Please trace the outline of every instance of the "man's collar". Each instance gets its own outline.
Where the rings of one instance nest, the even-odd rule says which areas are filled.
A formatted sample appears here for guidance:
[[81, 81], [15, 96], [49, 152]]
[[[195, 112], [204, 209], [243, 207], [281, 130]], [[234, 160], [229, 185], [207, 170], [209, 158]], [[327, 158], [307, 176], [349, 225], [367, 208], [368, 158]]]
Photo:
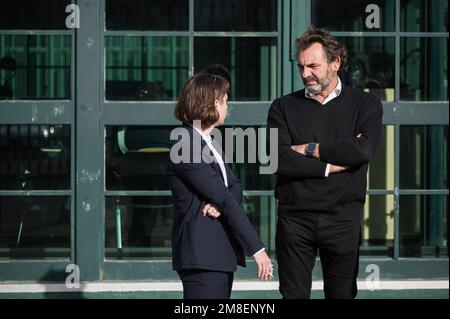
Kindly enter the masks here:
[[[326, 97], [325, 96], [325, 100], [334, 92], [336, 96], [339, 96], [342, 90], [342, 83], [338, 75], [338, 83], [334, 90]], [[311, 99], [315, 99], [315, 95], [311, 93], [310, 94], [306, 88], [305, 89], [305, 95], [306, 97]]]

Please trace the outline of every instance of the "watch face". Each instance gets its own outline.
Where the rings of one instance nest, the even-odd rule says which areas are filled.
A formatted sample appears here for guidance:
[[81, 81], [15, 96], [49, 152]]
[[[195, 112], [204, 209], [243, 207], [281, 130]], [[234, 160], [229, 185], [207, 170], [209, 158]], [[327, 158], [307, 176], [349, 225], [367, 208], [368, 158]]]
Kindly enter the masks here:
[[308, 145], [307, 143], [306, 152], [309, 153], [314, 153], [315, 149], [315, 146], [317, 146], [313, 143], [309, 143]]

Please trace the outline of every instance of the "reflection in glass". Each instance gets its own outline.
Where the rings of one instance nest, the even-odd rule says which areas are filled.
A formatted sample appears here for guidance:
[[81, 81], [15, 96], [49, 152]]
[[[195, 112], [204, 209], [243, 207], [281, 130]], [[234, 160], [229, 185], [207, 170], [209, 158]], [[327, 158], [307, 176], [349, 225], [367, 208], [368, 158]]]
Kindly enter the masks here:
[[131, 1], [125, 0], [105, 0], [105, 8], [106, 30], [168, 30], [188, 30], [189, 8], [188, 10], [189, 0], [135, 0]]
[[195, 51], [194, 62], [196, 73], [211, 64], [221, 64], [231, 71], [231, 99], [236, 101], [265, 100], [273, 100], [277, 94], [277, 43], [276, 38], [219, 37], [221, 38], [203, 37], [197, 37], [194, 42], [195, 44]]
[[360, 254], [370, 256], [393, 256], [394, 226], [394, 195], [372, 195], [370, 196], [366, 196], [366, 202], [364, 206], [362, 230], [362, 241], [360, 249]]
[[269, 254], [274, 255], [275, 253], [275, 234], [276, 214], [277, 204], [275, 198], [272, 196], [244, 196], [242, 203], [242, 206], [248, 217], [251, 223], [254, 227], [259, 237], [266, 246], [266, 248]]
[[153, 127], [133, 126], [124, 127], [108, 126], [106, 129], [105, 152], [106, 150], [106, 189], [111, 190], [170, 190], [168, 182], [166, 169], [169, 158], [171, 145], [176, 141], [170, 141], [170, 134], [172, 127], [157, 126]]
[[407, 189], [448, 189], [448, 126], [412, 126], [402, 125], [400, 129], [400, 188]]
[[346, 37], [338, 39], [346, 46], [348, 53], [348, 70], [342, 74], [342, 79], [344, 83], [353, 87], [367, 91], [376, 95], [381, 99], [385, 101], [394, 101], [395, 91], [394, 87], [395, 71], [395, 42], [394, 38], [364, 37]]
[[[265, 127], [232, 126], [224, 126], [218, 128], [222, 136], [222, 147], [224, 151], [229, 149], [234, 152], [231, 154], [227, 154], [228, 161], [230, 161], [230, 167], [240, 182], [243, 190], [273, 190], [275, 185], [275, 176], [272, 174], [260, 174], [260, 168], [269, 166], [270, 154], [267, 148], [267, 131]], [[227, 149], [224, 142], [229, 143]], [[233, 133], [233, 139], [230, 138]]]
[[188, 79], [189, 61], [189, 42], [187, 37], [162, 37], [108, 36], [105, 40], [106, 68], [106, 100], [176, 100], [183, 84]]
[[0, 125], [0, 190], [33, 190], [52, 189], [57, 190], [66, 189], [70, 189], [70, 160], [71, 156], [70, 129], [70, 125]]
[[400, 18], [401, 24], [401, 31], [414, 32], [448, 32], [448, 0], [433, 0], [429, 1], [419, 0], [401, 0], [401, 14]]
[[394, 189], [394, 162], [395, 164], [394, 155], [395, 157], [394, 148], [394, 125], [385, 125], [383, 128], [379, 146], [372, 161], [370, 162], [367, 180], [367, 189]]
[[0, 100], [21, 99], [70, 99], [71, 69], [71, 40], [69, 35], [41, 35], [37, 36], [15, 35], [0, 35]]
[[263, 32], [276, 31], [277, 27], [277, 0], [195, 0], [195, 7], [194, 11], [195, 17], [195, 21], [194, 25], [196, 31], [254, 31]]
[[106, 197], [105, 202], [105, 257], [111, 259], [134, 258], [171, 257], [171, 236], [174, 213], [173, 201], [170, 196], [165, 197], [131, 196], [124, 197]]
[[405, 195], [400, 197], [400, 257], [448, 257], [448, 195]]
[[29, 259], [58, 258], [70, 258], [70, 197], [64, 196], [53, 196], [49, 197], [39, 196], [29, 196], [25, 197], [13, 196], [0, 196], [0, 258], [15, 259], [25, 258]]
[[400, 77], [401, 99], [411, 101], [448, 101], [448, 38], [401, 38], [400, 45]]
[[[340, 1], [318, 0], [311, 0], [311, 23], [318, 27], [329, 29], [331, 31], [395, 31], [395, 0], [346, 0]], [[374, 4], [378, 6], [380, 19], [379, 28], [371, 28], [371, 24], [367, 24], [366, 20], [373, 21], [371, 17], [373, 11], [370, 7], [367, 13], [366, 9], [370, 4]]]
[[68, 13], [65, 12], [66, 6], [73, 1], [67, 0], [41, 0], [37, 1], [23, 0], [2, 0], [0, 3], [0, 29], [14, 30], [25, 29], [38, 29], [42, 30], [47, 29], [54, 29], [67, 30], [65, 22]]

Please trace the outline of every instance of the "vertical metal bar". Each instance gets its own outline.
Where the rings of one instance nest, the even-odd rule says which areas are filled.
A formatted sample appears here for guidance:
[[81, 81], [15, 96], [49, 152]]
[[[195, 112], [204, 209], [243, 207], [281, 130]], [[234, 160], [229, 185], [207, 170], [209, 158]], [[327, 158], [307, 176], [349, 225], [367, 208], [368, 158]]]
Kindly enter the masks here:
[[[400, 128], [399, 124], [395, 124], [394, 143], [394, 155], [395, 153], [394, 178], [394, 254], [393, 258], [397, 260], [399, 259], [400, 245], [400, 219], [400, 200], [399, 196], [400, 180], [400, 148]], [[396, 0], [395, 11], [395, 27], [396, 31], [395, 42], [395, 92], [394, 113], [398, 106], [397, 104], [400, 99], [400, 0]]]
[[101, 63], [100, 53], [101, 49], [100, 34], [100, 2], [95, 0], [79, 0], [80, 12], [80, 27], [77, 32], [77, 61], [76, 65], [77, 73], [76, 84], [77, 82], [76, 115], [76, 176], [77, 180], [76, 193], [76, 262], [80, 268], [80, 277], [82, 281], [96, 281], [101, 279], [102, 255], [102, 236], [104, 225], [102, 221], [102, 209], [100, 203], [102, 180], [101, 167], [98, 163], [103, 160], [103, 156], [99, 156], [103, 139], [91, 137], [98, 136], [100, 131], [99, 122], [100, 111], [99, 100], [101, 89], [100, 81], [101, 77], [99, 67]]
[[231, 92], [233, 92], [235, 96], [234, 95], [235, 100], [237, 98], [236, 91], [236, 78], [235, 80], [236, 74], [236, 56], [237, 52], [236, 47], [236, 37], [231, 37], [230, 40], [230, 50], [231, 50], [230, 54], [231, 60], [230, 71], [232, 75], [232, 79], [231, 84], [232, 85]]
[[270, 197], [266, 196], [258, 196], [260, 209], [260, 220], [259, 224], [260, 228], [260, 236], [262, 241], [267, 245], [269, 242], [269, 235], [270, 215], [269, 206], [270, 204], [269, 199], [270, 201]]
[[[141, 68], [141, 82], [144, 83], [148, 81], [147, 72], [147, 71], [149, 67], [147, 63], [147, 60], [144, 54], [144, 51], [148, 51], [151, 46], [149, 45], [148, 44], [147, 37], [142, 36], [138, 42], [140, 42], [140, 48]], [[146, 48], [147, 50], [144, 49]]]
[[396, 0], [395, 11], [395, 24], [396, 32], [395, 41], [395, 68], [394, 72], [395, 80], [395, 96], [394, 103], [398, 103], [400, 99], [400, 8], [400, 0]]
[[400, 256], [400, 218], [400, 200], [399, 191], [400, 173], [399, 169], [400, 161], [400, 125], [396, 124], [395, 129], [394, 140], [395, 138], [394, 147], [395, 152], [394, 181], [394, 254], [393, 259], [398, 260]]
[[116, 239], [117, 243], [117, 247], [118, 249], [122, 249], [122, 233], [121, 218], [120, 201], [118, 196], [116, 199], [116, 234], [117, 238]]
[[194, 0], [189, 0], [189, 77], [193, 76], [194, 72], [194, 16]]
[[178, 91], [177, 84], [177, 77], [178, 69], [177, 60], [178, 48], [177, 46], [179, 38], [177, 37], [171, 37], [170, 40], [171, 63], [172, 73], [171, 71], [172, 83], [172, 99], [176, 99]]
[[269, 250], [271, 250], [275, 251], [275, 236], [276, 232], [277, 216], [277, 201], [274, 195], [273, 194], [270, 198], [270, 216], [269, 214], [270, 220], [270, 229], [269, 233], [270, 235], [269, 246]]
[[[105, 226], [106, 221], [105, 214], [105, 166], [105, 146], [106, 128], [104, 124], [104, 120], [102, 114], [104, 114], [106, 95], [106, 55], [105, 42], [106, 20], [105, 11], [106, 9], [105, 0], [100, 0], [99, 15], [99, 24], [100, 24], [98, 32], [99, 36], [99, 67], [99, 79], [100, 83], [98, 96], [99, 112], [100, 110], [99, 121], [98, 138], [100, 142], [99, 145], [99, 152], [100, 156], [97, 157], [100, 178], [99, 176], [100, 183], [98, 183], [98, 191], [99, 195], [98, 202], [99, 215], [98, 219], [99, 227], [99, 235], [98, 239], [99, 243], [99, 268], [103, 269], [105, 257]], [[103, 274], [100, 273], [100, 280]]]
[[76, 31], [72, 30], [70, 37], [71, 49], [70, 60], [70, 94], [68, 95], [66, 92], [65, 97], [67, 94], [72, 102], [71, 104], [72, 108], [71, 112], [72, 114], [72, 119], [70, 127], [70, 141], [71, 145], [70, 147], [71, 151], [70, 158], [70, 181], [71, 197], [70, 201], [71, 203], [70, 226], [71, 231], [70, 232], [70, 257], [71, 263], [75, 263], [76, 257], [75, 251], [76, 217], [75, 193], [76, 185], [76, 165], [75, 167], [76, 159], [75, 155], [76, 145], [75, 114], [76, 96], [75, 90], [76, 76], [76, 67], [75, 54], [77, 46], [76, 45]]
[[[26, 98], [30, 99], [30, 89], [32, 80], [30, 76], [31, 72], [30, 71], [30, 64], [31, 56], [29, 46], [30, 48], [30, 35], [27, 35], [23, 37], [25, 37], [26, 49], [26, 83], [27, 81], [26, 88]], [[39, 81], [39, 80], [36, 75], [34, 81], [36, 82], [36, 86], [38, 85]], [[37, 76], [37, 71], [36, 74]]]
[[275, 95], [275, 98], [283, 94], [282, 85], [283, 81], [283, 75], [285, 68], [283, 68], [284, 63], [283, 62], [283, 36], [282, 38], [284, 27], [281, 21], [285, 21], [282, 18], [284, 13], [284, 9], [285, 5], [283, 3], [286, 1], [278, 0], [277, 7], [277, 38], [276, 42], [277, 48], [276, 52], [278, 57], [276, 58], [277, 62], [276, 74], [277, 80], [276, 79], [277, 87]]

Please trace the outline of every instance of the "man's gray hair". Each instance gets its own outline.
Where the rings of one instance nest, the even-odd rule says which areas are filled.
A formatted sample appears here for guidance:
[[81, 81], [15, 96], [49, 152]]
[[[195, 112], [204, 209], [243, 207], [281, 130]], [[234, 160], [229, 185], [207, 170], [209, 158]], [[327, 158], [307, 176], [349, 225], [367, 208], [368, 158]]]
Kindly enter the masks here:
[[317, 28], [315, 26], [311, 25], [303, 35], [295, 40], [296, 47], [297, 51], [297, 58], [300, 53], [308, 48], [315, 43], [321, 43], [324, 49], [327, 59], [328, 63], [331, 63], [339, 57], [341, 61], [341, 63], [339, 71], [347, 69], [348, 54], [345, 46], [341, 43], [334, 37], [325, 29]]

